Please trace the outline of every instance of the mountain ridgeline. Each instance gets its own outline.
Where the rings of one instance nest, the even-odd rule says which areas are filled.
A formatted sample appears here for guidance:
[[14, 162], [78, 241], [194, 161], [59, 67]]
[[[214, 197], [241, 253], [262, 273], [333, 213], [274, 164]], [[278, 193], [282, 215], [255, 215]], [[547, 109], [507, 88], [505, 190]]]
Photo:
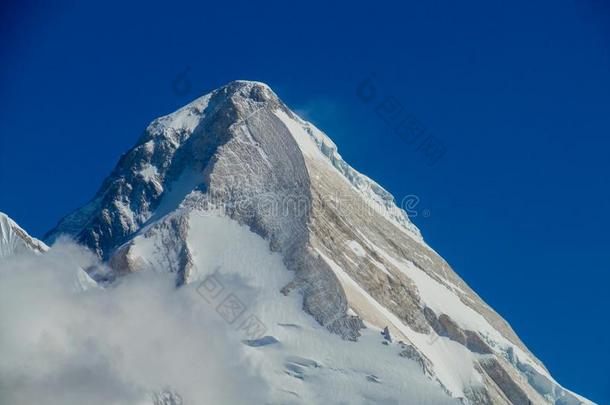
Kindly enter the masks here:
[[[591, 402], [561, 387], [513, 331], [509, 324], [482, 300], [423, 239], [420, 232], [384, 188], [346, 163], [328, 136], [292, 112], [266, 84], [236, 80], [149, 124], [133, 148], [126, 152], [90, 202], [63, 218], [44, 238], [50, 244], [61, 234], [68, 234], [109, 264], [116, 278], [138, 271], [171, 272], [178, 287], [200, 282], [215, 271], [200, 259], [212, 250], [197, 240], [203, 226], [201, 218], [221, 217], [238, 224], [266, 241], [270, 252], [280, 256], [289, 280], [279, 288], [279, 300], [299, 299], [301, 309], [330, 335], [340, 336], [342, 345], [358, 344], [372, 330], [383, 330], [384, 344], [397, 349], [396, 359], [414, 364], [423, 378], [431, 382], [447, 400], [472, 404], [578, 404]], [[280, 403], [305, 402], [306, 394], [295, 389], [291, 399], [277, 398]], [[396, 403], [407, 403], [401, 387], [389, 385], [384, 390], [397, 393]], [[235, 246], [234, 255], [240, 255], [239, 242], [227, 237], [221, 243]], [[268, 324], [286, 325], [270, 312], [265, 314]], [[257, 268], [262, 275], [271, 270]], [[326, 359], [329, 370], [333, 359]]]

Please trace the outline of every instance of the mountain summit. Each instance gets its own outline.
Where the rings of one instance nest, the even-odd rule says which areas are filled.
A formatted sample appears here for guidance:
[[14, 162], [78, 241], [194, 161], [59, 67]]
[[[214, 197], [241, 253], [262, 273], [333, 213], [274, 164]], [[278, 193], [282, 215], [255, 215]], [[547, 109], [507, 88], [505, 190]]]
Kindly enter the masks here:
[[[335, 394], [338, 402], [437, 403], [504, 404], [577, 404], [589, 402], [561, 387], [503, 319], [480, 298], [423, 239], [419, 231], [387, 190], [346, 163], [329, 137], [291, 111], [265, 83], [236, 80], [151, 123], [131, 150], [126, 152], [90, 202], [61, 220], [45, 237], [49, 243], [61, 234], [69, 234], [107, 261], [117, 276], [138, 271], [172, 272], [178, 286], [205, 282], [212, 276], [218, 285], [230, 285], [259, 302], [250, 308], [268, 329], [266, 339], [248, 339], [249, 350], [267, 350], [265, 359], [259, 357], [261, 373], [276, 389], [275, 403], [328, 403]], [[302, 309], [307, 316], [296, 315]]]

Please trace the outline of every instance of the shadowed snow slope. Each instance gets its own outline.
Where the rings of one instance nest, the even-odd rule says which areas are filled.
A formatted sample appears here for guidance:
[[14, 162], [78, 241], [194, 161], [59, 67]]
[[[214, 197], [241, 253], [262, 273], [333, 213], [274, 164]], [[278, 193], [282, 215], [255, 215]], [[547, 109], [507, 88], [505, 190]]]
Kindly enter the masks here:
[[[363, 403], [440, 403], [454, 400], [475, 404], [576, 404], [589, 402], [562, 388], [516, 335], [508, 323], [479, 298], [426, 242], [387, 190], [346, 164], [328, 136], [290, 111], [268, 86], [258, 82], [234, 81], [198, 99], [179, 110], [152, 122], [132, 149], [123, 156], [90, 203], [65, 217], [46, 237], [49, 242], [66, 232], [109, 264], [116, 277], [139, 271], [173, 273], [175, 284], [184, 288], [202, 282], [214, 292], [215, 285], [253, 303], [248, 306], [266, 327], [268, 336], [247, 337], [245, 352], [272, 389], [274, 403], [327, 403], [341, 393], [336, 402]], [[379, 332], [387, 326], [391, 338], [382, 343]], [[238, 300], [232, 308], [241, 309]]]

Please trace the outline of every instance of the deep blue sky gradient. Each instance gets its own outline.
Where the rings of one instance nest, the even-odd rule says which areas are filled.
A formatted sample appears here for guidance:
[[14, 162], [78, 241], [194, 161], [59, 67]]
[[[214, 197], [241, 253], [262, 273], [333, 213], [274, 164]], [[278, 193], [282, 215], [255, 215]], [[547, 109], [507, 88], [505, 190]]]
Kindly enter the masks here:
[[[440, 1], [316, 3], [196, 2], [144, 2], [138, 5], [111, 1], [2, 4], [0, 33], [0, 208], [38, 237], [51, 228], [59, 218], [90, 199], [123, 152], [132, 146], [148, 122], [231, 80], [248, 79], [267, 82], [289, 106], [306, 116], [332, 137], [346, 160], [390, 190], [398, 199], [411, 193], [420, 197], [416, 222], [429, 242], [482, 297], [510, 322], [526, 343], [564, 386], [601, 403], [610, 403], [608, 302], [610, 235], [610, 6], [603, 0], [481, 1]], [[448, 148], [446, 156], [434, 166], [427, 165], [425, 156], [408, 145], [367, 105], [356, 96], [357, 85], [372, 72], [382, 96], [395, 98]], [[174, 80], [183, 73], [184, 80], [175, 91]]]

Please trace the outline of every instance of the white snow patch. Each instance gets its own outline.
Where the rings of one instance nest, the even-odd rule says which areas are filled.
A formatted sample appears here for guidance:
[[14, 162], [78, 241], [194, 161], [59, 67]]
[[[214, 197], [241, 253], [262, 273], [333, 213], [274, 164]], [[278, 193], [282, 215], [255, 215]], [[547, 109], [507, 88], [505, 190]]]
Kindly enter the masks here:
[[366, 252], [364, 249], [357, 241], [352, 240], [347, 242], [347, 246], [358, 256], [360, 257], [364, 257], [366, 256]]
[[146, 182], [150, 182], [154, 181], [156, 182], [158, 174], [158, 171], [156, 167], [148, 163], [144, 165], [144, 166], [138, 173], [138, 175], [142, 177]]
[[165, 116], [161, 117], [154, 121], [154, 123], [159, 125], [164, 129], [180, 130], [191, 134], [193, 131], [200, 122], [202, 118], [202, 115], [210, 100], [213, 93], [209, 93], [197, 99], [176, 111]]

